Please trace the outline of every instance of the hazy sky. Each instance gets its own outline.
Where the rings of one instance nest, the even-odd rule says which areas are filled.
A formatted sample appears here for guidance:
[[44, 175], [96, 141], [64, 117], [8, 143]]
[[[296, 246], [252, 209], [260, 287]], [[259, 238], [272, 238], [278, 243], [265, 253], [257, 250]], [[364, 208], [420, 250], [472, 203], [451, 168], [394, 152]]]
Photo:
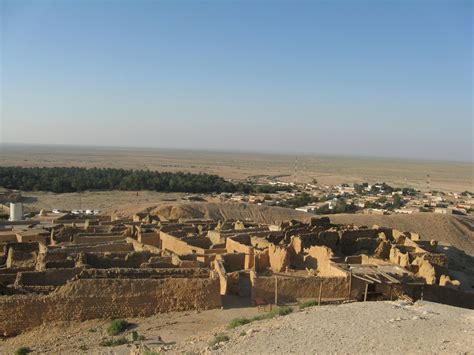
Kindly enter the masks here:
[[225, 1], [41, 1], [1, 0], [1, 46], [2, 56], [0, 141], [6, 142], [40, 143], [294, 152], [463, 160], [472, 161], [473, 152], [472, 71], [472, 1], [415, 1]]

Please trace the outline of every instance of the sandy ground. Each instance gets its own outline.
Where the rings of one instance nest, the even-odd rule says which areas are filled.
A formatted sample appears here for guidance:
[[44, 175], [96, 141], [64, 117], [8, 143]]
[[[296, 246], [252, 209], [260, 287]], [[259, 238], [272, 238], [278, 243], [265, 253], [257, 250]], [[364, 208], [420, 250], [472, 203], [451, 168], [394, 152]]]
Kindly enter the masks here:
[[0, 166], [67, 166], [145, 169], [163, 171], [181, 171], [217, 174], [229, 179], [260, 178], [267, 181], [275, 177], [283, 181], [310, 182], [315, 179], [322, 184], [334, 184], [354, 182], [385, 182], [402, 187], [409, 186], [421, 189], [428, 188], [427, 180], [431, 189], [454, 191], [472, 190], [473, 182], [473, 163], [418, 161], [391, 159], [333, 157], [314, 155], [295, 155], [198, 151], [152, 149], [98, 148], [87, 147], [53, 146], [0, 145]]
[[[256, 353], [269, 354], [300, 353], [398, 353], [472, 353], [474, 346], [474, 311], [428, 302], [418, 302], [413, 305], [405, 302], [387, 302], [348, 303], [336, 306], [317, 306], [300, 311], [296, 306], [293, 314], [269, 320], [259, 321], [230, 330], [226, 328], [229, 321], [237, 317], [248, 317], [257, 314], [257, 309], [248, 307], [212, 310], [200, 312], [175, 312], [142, 319], [128, 319], [136, 325], [123, 335], [127, 336], [134, 329], [147, 340], [114, 347], [104, 347], [97, 345], [101, 340], [110, 338], [106, 333], [107, 321], [89, 321], [71, 324], [66, 323], [46, 325], [13, 338], [0, 341], [0, 354], [12, 354], [19, 346], [28, 346], [36, 354], [44, 353], [53, 354], [137, 354], [145, 349], [162, 353], [206, 353], [245, 354]], [[208, 344], [218, 334], [226, 334], [231, 340], [212, 347]]]
[[185, 194], [181, 193], [166, 193], [150, 191], [112, 191], [102, 191], [98, 192], [68, 193], [57, 194], [50, 192], [21, 192], [25, 199], [24, 206], [26, 211], [38, 211], [42, 209], [50, 210], [55, 209], [65, 210], [82, 209], [100, 210], [121, 209], [131, 208], [140, 209], [150, 203], [159, 203], [163, 201], [175, 200], [179, 201]]
[[228, 354], [279, 354], [294, 353], [298, 354], [317, 353], [341, 353], [345, 354], [360, 353], [392, 353], [396, 354], [415, 353], [472, 353], [474, 346], [474, 311], [426, 302], [419, 302], [414, 305], [398, 302], [369, 302], [365, 303], [354, 303], [332, 306], [313, 307], [296, 313], [266, 321], [255, 322], [232, 330], [221, 329], [221, 333], [226, 333], [231, 340], [210, 348], [204, 341], [214, 338], [211, 335], [193, 344], [189, 342], [176, 350], [187, 352], [206, 352]]

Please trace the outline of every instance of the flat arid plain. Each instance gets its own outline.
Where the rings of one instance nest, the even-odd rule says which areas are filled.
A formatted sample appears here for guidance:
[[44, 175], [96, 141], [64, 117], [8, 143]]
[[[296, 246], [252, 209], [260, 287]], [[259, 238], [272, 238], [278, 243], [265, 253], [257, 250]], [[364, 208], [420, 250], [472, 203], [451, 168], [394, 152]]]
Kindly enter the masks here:
[[[301, 309], [295, 304], [291, 305], [293, 314], [262, 320], [230, 329], [228, 325], [240, 317], [261, 318], [260, 309], [234, 295], [222, 297], [222, 309], [179, 311], [127, 318], [131, 325], [124, 334], [126, 341], [109, 350], [102, 345], [108, 338], [109, 319], [90, 319], [80, 322], [71, 320], [48, 323], [25, 331], [14, 337], [0, 337], [0, 354], [9, 354], [25, 345], [35, 353], [56, 353], [79, 354], [83, 353], [132, 354], [179, 353], [199, 354], [216, 353], [238, 354], [243, 353], [353, 353], [468, 353], [473, 345], [474, 310], [421, 301], [412, 303], [401, 300], [378, 302], [352, 302]], [[13, 145], [1, 147], [0, 166], [45, 167], [99, 167], [216, 174], [228, 179], [263, 182], [280, 181], [301, 183], [316, 181], [328, 185], [359, 182], [386, 182], [394, 186], [457, 192], [473, 189], [473, 165], [469, 163], [406, 161], [392, 159], [325, 157], [313, 155], [282, 155], [270, 154], [111, 148], [89, 148], [65, 146], [40, 146]], [[248, 220], [271, 224], [285, 220], [310, 220], [314, 215], [292, 209], [231, 202], [219, 203], [217, 198], [206, 196], [207, 202], [190, 202], [183, 199], [185, 193], [167, 193], [151, 191], [89, 191], [81, 193], [28, 192], [23, 192], [26, 210], [91, 208], [100, 209], [103, 214], [128, 218], [142, 211], [167, 220], [189, 219]], [[449, 258], [451, 276], [462, 282], [462, 291], [469, 291], [474, 279], [474, 223], [471, 216], [444, 215], [433, 213], [415, 213], [411, 215], [384, 215], [344, 214], [330, 215], [331, 222], [343, 225], [382, 226], [418, 233], [422, 242], [439, 241], [435, 250]], [[214, 344], [224, 334], [227, 340]], [[138, 333], [142, 340], [134, 341]]]
[[427, 188], [448, 191], [462, 191], [472, 189], [473, 183], [474, 164], [467, 162], [452, 162], [408, 160], [377, 158], [336, 157], [302, 154], [275, 154], [176, 150], [125, 148], [101, 148], [66, 146], [2, 145], [0, 157], [0, 166], [47, 167], [91, 167], [137, 169], [175, 172], [180, 171], [198, 173], [216, 174], [228, 179], [240, 180], [251, 179], [269, 180], [276, 179], [282, 181], [304, 183], [316, 180], [321, 184], [332, 184], [360, 182], [384, 182], [402, 187], [407, 186], [423, 190]]

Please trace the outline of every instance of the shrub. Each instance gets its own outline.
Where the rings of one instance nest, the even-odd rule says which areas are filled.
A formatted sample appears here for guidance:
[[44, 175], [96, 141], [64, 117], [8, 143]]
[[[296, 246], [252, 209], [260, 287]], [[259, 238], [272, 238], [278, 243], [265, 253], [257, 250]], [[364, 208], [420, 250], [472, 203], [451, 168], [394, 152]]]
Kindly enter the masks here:
[[81, 344], [83, 345], [79, 346], [79, 350], [83, 351], [87, 351], [88, 349], [88, 348], [85, 344]]
[[320, 304], [319, 303], [317, 300], [311, 300], [304, 302], [299, 305], [299, 309], [304, 309], [310, 307], [316, 306]]
[[284, 316], [289, 314], [292, 313], [292, 308], [288, 307], [277, 307], [272, 310], [272, 311], [268, 312], [274, 316], [278, 315], [280, 316]]
[[100, 346], [109, 347], [117, 346], [127, 344], [129, 343], [128, 340], [122, 337], [123, 338], [114, 339], [104, 340], [99, 343]]
[[15, 352], [15, 355], [25, 355], [31, 352], [31, 349], [27, 347], [22, 347], [18, 348]]
[[247, 318], [235, 318], [237, 319], [233, 319], [228, 325], [228, 328], [231, 329], [247, 324], [253, 321]]
[[137, 331], [134, 331], [131, 333], [132, 341], [142, 341], [146, 339], [143, 335], [139, 335]]
[[228, 324], [228, 328], [231, 329], [256, 321], [257, 321], [274, 318], [276, 316], [284, 316], [290, 314], [293, 310], [289, 307], [274, 307], [270, 312], [252, 317], [253, 318], [237, 318], [233, 320]]
[[213, 346], [219, 343], [229, 341], [230, 339], [227, 335], [223, 334], [218, 334], [209, 342], [209, 346]]
[[117, 335], [125, 331], [130, 325], [126, 320], [118, 319], [117, 320], [113, 320], [109, 325], [107, 329], [107, 333], [112, 336]]

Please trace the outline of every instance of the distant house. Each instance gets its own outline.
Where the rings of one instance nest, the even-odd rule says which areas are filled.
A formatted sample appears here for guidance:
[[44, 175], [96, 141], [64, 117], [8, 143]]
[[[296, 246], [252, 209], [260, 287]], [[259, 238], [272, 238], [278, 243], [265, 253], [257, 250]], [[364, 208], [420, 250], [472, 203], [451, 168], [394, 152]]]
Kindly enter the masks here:
[[387, 210], [381, 209], [367, 208], [369, 209], [364, 209], [364, 214], [384, 215], [388, 215], [390, 213]]
[[306, 206], [295, 208], [295, 210], [305, 212], [314, 213], [317, 208], [315, 205], [308, 205]]
[[448, 212], [447, 208], [436, 207], [433, 211], [434, 213], [441, 214], [447, 214]]

